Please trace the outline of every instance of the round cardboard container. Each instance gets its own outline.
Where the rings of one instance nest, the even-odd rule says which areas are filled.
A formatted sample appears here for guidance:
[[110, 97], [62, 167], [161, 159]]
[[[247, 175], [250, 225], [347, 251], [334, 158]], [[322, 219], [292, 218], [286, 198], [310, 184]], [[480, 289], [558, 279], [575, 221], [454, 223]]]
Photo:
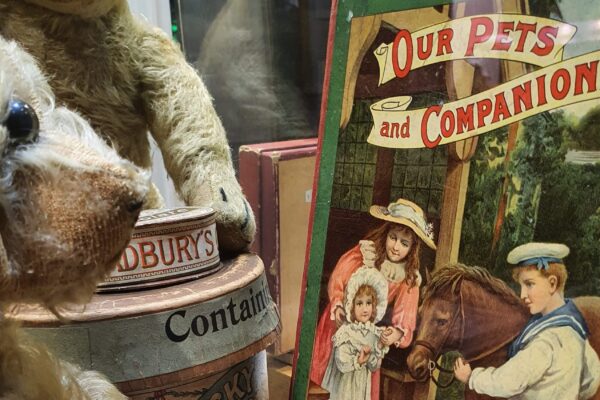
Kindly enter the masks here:
[[106, 292], [148, 288], [173, 284], [207, 275], [216, 272], [221, 266], [219, 257], [215, 219], [215, 211], [209, 208], [187, 207], [143, 210], [137, 222], [129, 244], [125, 249], [115, 269], [107, 279], [98, 286], [98, 292]]
[[51, 314], [42, 308], [22, 305], [14, 317], [21, 320], [26, 331], [45, 344], [62, 359], [73, 363], [86, 370], [97, 370], [106, 375], [125, 394], [134, 399], [225, 398], [235, 392], [239, 398], [268, 399], [265, 348], [274, 342], [280, 330], [279, 315], [275, 304], [270, 296], [262, 262], [255, 254], [243, 254], [234, 259], [224, 261], [222, 270], [205, 278], [169, 286], [128, 293], [97, 293], [82, 312], [62, 312], [63, 317], [73, 322], [64, 325]]

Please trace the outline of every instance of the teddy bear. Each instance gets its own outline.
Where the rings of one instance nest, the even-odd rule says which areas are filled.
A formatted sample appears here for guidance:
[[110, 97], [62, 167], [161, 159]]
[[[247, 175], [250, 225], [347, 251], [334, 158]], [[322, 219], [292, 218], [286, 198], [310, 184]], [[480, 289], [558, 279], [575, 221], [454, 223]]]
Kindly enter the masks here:
[[15, 44], [0, 37], [0, 399], [9, 400], [70, 399], [127, 399], [99, 373], [82, 369], [61, 360], [25, 334], [13, 317], [25, 305], [43, 305], [60, 318], [66, 309], [89, 302], [97, 284], [105, 278], [115, 266], [129, 239], [148, 190], [150, 181], [148, 172], [123, 159], [101, 139], [81, 116], [56, 104], [53, 93], [32, 57]]
[[[187, 63], [176, 43], [160, 31], [133, 17], [125, 0], [0, 0], [0, 36], [19, 42], [38, 61], [42, 70], [47, 76], [59, 104], [65, 105], [87, 118], [94, 130], [113, 146], [121, 156], [144, 168], [151, 168], [151, 157], [147, 131], [151, 133], [162, 153], [166, 168], [184, 202], [189, 205], [211, 207], [217, 211], [217, 230], [220, 249], [225, 252], [238, 252], [248, 249], [255, 232], [254, 216], [236, 179], [226, 135], [208, 92], [197, 72]], [[145, 208], [157, 208], [163, 205], [159, 192], [153, 187], [148, 196]], [[230, 62], [237, 62], [233, 54]]]

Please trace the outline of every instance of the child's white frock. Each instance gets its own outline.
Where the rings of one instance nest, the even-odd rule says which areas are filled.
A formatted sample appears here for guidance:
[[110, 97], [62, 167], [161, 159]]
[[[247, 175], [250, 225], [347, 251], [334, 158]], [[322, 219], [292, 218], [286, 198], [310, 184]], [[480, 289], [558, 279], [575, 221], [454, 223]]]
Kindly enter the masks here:
[[[323, 381], [322, 387], [329, 391], [331, 400], [370, 400], [371, 388], [371, 372], [379, 368], [382, 359], [389, 349], [387, 346], [382, 349], [377, 348], [382, 329], [370, 322], [364, 323], [355, 322], [342, 325], [337, 331], [332, 339], [334, 348], [327, 367]], [[367, 362], [361, 366], [358, 362], [358, 357], [363, 346], [371, 346], [371, 352]]]

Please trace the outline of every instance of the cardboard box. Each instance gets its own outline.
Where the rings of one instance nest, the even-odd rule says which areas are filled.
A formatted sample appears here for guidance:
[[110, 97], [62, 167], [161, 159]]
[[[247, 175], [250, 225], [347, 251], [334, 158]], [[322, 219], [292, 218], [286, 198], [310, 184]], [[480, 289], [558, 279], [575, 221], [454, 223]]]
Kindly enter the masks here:
[[272, 349], [274, 354], [279, 354], [294, 350], [295, 344], [302, 278], [304, 263], [316, 155], [317, 139], [304, 139], [242, 146], [240, 150], [240, 183], [255, 214], [257, 225], [257, 234], [252, 250], [258, 253], [264, 262], [271, 294], [280, 309], [282, 321], [282, 334]]

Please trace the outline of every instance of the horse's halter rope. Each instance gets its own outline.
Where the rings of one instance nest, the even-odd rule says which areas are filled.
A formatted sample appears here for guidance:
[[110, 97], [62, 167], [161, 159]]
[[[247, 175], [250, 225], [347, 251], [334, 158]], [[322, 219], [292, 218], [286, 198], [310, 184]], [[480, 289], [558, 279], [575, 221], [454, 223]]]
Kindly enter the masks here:
[[[442, 344], [446, 341], [456, 321], [461, 313], [462, 305], [462, 294], [460, 297], [461, 301], [460, 302], [460, 306], [456, 313], [453, 316], [450, 325], [448, 329], [443, 337]], [[436, 358], [438, 352], [436, 350], [434, 346], [425, 340], [415, 340], [414, 346], [419, 345], [425, 348], [432, 353], [432, 358]]]
[[[428, 363], [428, 367], [430, 378], [436, 386], [443, 388], [449, 387], [454, 381], [454, 374], [447, 383], [443, 384], [438, 381], [433, 375], [435, 370], [437, 369], [441, 372], [453, 374], [453, 371], [442, 367], [437, 361], [438, 352], [431, 343], [425, 340], [415, 340], [415, 346], [419, 345], [424, 347], [431, 352], [432, 356]], [[460, 320], [461, 327], [460, 328], [460, 337], [459, 348], [462, 348], [464, 334], [465, 324], [462, 290], [462, 281], [459, 290], [459, 306], [456, 312], [453, 316], [450, 324], [441, 342], [439, 343], [445, 343], [449, 335], [452, 331], [457, 320]]]
[[[449, 387], [454, 381], [455, 378], [453, 369], [448, 369], [441, 367], [437, 361], [438, 352], [432, 344], [424, 340], [415, 340], [415, 346], [419, 345], [426, 348], [432, 355], [432, 359], [429, 360], [428, 367], [430, 378], [438, 387], [445, 388]], [[441, 343], [445, 343], [457, 320], [460, 315], [460, 335], [458, 348], [462, 348], [464, 338], [465, 324], [464, 305], [462, 291], [462, 281], [459, 290], [459, 307], [457, 311], [454, 315], [451, 323]], [[475, 357], [465, 360], [468, 363], [479, 360], [497, 351], [515, 339], [518, 334], [517, 333], [493, 348], [480, 354]], [[439, 383], [433, 375], [436, 368], [441, 372], [453, 374], [450, 380], [444, 384]]]

